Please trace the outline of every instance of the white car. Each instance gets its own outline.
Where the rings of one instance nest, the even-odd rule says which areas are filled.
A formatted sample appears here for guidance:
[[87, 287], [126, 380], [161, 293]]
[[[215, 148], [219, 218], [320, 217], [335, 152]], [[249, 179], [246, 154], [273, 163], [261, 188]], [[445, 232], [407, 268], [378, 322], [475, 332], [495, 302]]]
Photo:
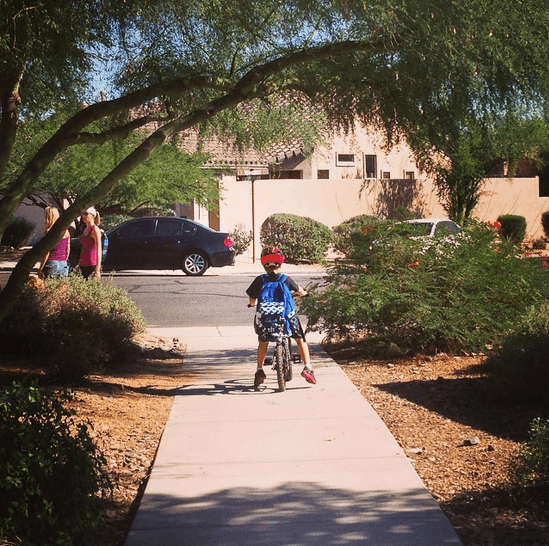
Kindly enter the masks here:
[[406, 222], [414, 225], [418, 230], [414, 229], [414, 235], [417, 236], [437, 237], [447, 235], [455, 234], [461, 231], [461, 228], [454, 222], [446, 218], [423, 218], [419, 219], [407, 220]]

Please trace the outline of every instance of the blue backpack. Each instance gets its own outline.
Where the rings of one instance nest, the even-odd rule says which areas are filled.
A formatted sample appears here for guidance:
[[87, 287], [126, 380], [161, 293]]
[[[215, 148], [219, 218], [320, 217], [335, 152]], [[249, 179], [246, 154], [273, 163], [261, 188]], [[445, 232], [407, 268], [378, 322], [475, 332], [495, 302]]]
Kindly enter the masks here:
[[257, 301], [255, 321], [255, 331], [264, 339], [270, 341], [276, 341], [289, 334], [290, 328], [288, 321], [296, 314], [296, 309], [294, 301], [290, 291], [286, 283], [287, 276], [280, 274], [276, 280], [270, 280], [268, 274], [262, 275], [263, 285], [258, 296]]
[[102, 255], [102, 260], [105, 260], [106, 257], [108, 252], [108, 246], [109, 242], [108, 237], [105, 231], [101, 229], [101, 235]]

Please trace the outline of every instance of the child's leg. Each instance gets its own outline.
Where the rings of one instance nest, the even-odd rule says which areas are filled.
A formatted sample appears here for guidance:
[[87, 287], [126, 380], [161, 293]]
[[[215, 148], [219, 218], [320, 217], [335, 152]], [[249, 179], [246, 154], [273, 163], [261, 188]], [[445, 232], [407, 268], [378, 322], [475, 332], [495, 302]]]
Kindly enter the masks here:
[[263, 370], [263, 365], [267, 351], [268, 347], [268, 342], [262, 342], [260, 341], [258, 345], [257, 354], [257, 369], [254, 378], [254, 387], [257, 389], [264, 381], [266, 377], [265, 373]]
[[257, 354], [257, 365], [258, 369], [262, 367], [267, 353], [268, 347], [268, 343], [270, 342], [266, 342], [260, 341], [258, 345]]
[[308, 345], [304, 338], [295, 338], [295, 340], [302, 358], [305, 367], [311, 369], [310, 356]]
[[310, 355], [308, 345], [304, 338], [296, 338], [295, 340], [297, 344], [304, 364], [304, 368], [301, 374], [306, 380], [307, 382], [312, 384], [316, 384], [316, 380], [314, 372], [312, 369], [310, 361]]

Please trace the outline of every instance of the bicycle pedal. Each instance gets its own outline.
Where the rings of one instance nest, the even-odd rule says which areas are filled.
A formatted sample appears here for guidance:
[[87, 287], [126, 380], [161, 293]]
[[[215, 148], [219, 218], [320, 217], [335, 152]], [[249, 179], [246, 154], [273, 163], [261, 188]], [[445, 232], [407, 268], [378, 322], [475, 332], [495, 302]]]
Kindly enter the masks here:
[[264, 365], [267, 366], [271, 366], [273, 362], [273, 359], [270, 357], [266, 357], [264, 360]]
[[296, 354], [292, 355], [292, 361], [295, 363], [300, 363], [302, 360], [300, 355], [294, 355]]

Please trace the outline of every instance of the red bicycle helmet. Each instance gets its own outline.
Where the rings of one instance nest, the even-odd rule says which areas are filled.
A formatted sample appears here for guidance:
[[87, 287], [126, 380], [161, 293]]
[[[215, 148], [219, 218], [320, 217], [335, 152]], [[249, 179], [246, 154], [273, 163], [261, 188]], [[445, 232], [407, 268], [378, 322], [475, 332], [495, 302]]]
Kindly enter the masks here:
[[284, 256], [282, 252], [278, 248], [274, 247], [270, 247], [264, 249], [261, 254], [261, 262], [264, 267], [279, 267], [284, 261]]

